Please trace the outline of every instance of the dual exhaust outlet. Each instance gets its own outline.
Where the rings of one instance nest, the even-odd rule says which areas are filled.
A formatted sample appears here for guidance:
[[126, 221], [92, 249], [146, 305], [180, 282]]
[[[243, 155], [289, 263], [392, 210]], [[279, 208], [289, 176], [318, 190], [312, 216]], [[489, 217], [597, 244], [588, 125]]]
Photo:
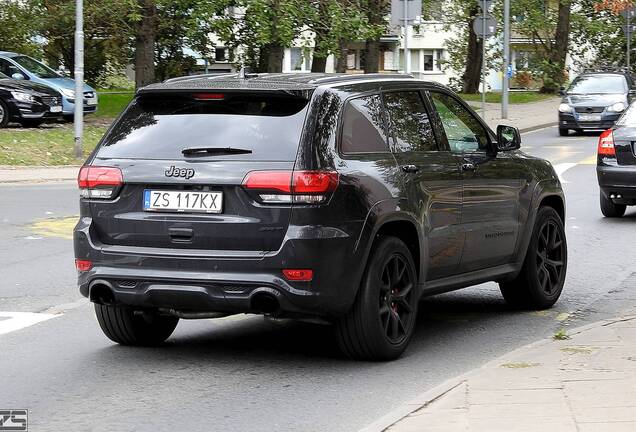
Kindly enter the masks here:
[[[260, 314], [271, 315], [277, 315], [280, 311], [280, 304], [277, 293], [272, 288], [259, 288], [249, 297], [249, 310], [244, 311]], [[89, 298], [91, 302], [100, 304], [113, 306], [118, 304], [117, 297], [111, 284], [106, 281], [99, 281], [91, 285], [89, 293]], [[159, 308], [160, 312], [175, 316], [180, 318], [187, 319], [218, 318], [225, 316], [232, 314], [228, 313], [205, 311], [189, 311], [177, 310], [170, 308]]]
[[620, 194], [611, 193], [609, 196], [610, 199], [622, 199], [622, 195]]

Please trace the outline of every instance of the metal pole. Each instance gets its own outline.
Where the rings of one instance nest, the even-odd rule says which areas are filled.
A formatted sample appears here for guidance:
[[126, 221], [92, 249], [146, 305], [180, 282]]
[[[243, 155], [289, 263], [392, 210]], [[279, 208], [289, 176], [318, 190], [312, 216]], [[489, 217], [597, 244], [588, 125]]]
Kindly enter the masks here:
[[631, 47], [630, 49], [632, 31], [631, 26], [631, 17], [632, 13], [631, 9], [628, 9], [627, 16], [626, 34], [627, 40], [627, 58], [626, 56], [627, 64], [627, 72], [631, 74]]
[[75, 43], [75, 60], [74, 75], [75, 83], [74, 124], [75, 136], [74, 149], [75, 157], [81, 158], [83, 154], [83, 115], [84, 97], [83, 93], [84, 85], [84, 44], [83, 21], [83, 0], [76, 0], [76, 20]]
[[404, 14], [404, 49], [405, 63], [404, 61], [405, 69], [405, 73], [410, 73], [411, 68], [409, 51], [408, 48], [408, 0], [403, 0], [404, 4], [404, 10], [403, 8]]
[[482, 75], [482, 118], [486, 119], [485, 118], [486, 110], [486, 89], [485, 74], [486, 52], [486, 16], [487, 12], [486, 7], [486, 0], [483, 0], [482, 5]]
[[504, 0], [504, 30], [503, 67], [502, 98], [502, 119], [508, 119], [509, 90], [509, 80], [508, 71], [510, 64], [510, 0]]

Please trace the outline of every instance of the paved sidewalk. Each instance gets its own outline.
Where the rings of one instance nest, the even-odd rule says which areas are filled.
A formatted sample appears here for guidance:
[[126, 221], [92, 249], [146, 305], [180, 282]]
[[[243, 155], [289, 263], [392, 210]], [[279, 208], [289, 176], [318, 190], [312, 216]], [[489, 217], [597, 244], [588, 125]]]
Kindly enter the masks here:
[[[495, 131], [498, 124], [503, 124], [512, 125], [517, 127], [523, 132], [549, 126], [556, 125], [558, 121], [558, 107], [561, 100], [558, 96], [541, 101], [521, 104], [513, 104], [509, 105], [508, 116], [507, 120], [501, 120], [501, 104], [497, 104], [487, 103], [485, 119], [489, 126]], [[481, 102], [469, 102], [478, 114], [482, 116], [481, 106]]]
[[636, 431], [636, 314], [601, 322], [573, 330], [566, 340], [544, 340], [517, 350], [447, 384], [445, 390], [437, 388], [437, 394], [428, 392], [410, 405], [414, 408], [422, 406], [386, 430], [393, 432], [455, 432], [459, 431], [482, 432], [548, 431], [567, 432], [601, 432]]
[[0, 183], [8, 183], [31, 182], [33, 183], [55, 181], [76, 180], [80, 166], [40, 167], [42, 166], [0, 166]]

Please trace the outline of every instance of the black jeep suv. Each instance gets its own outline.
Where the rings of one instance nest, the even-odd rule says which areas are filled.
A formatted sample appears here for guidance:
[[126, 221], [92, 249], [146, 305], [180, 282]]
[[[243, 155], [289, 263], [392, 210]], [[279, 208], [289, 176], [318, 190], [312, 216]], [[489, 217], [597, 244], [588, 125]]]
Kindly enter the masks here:
[[241, 312], [334, 322], [339, 346], [351, 357], [363, 359], [393, 359], [404, 351], [414, 331], [419, 298], [489, 281], [499, 282], [505, 300], [520, 308], [548, 308], [557, 301], [565, 281], [567, 253], [564, 226], [564, 197], [559, 180], [550, 163], [519, 152], [520, 138], [517, 129], [500, 125], [496, 136], [465, 103], [445, 87], [400, 75], [343, 76], [316, 74], [270, 74], [182, 78], [142, 88], [81, 169], [79, 176], [81, 216], [73, 234], [80, 292], [94, 303], [99, 323], [107, 337], [121, 344], [140, 345], [160, 343], [171, 335], [179, 318], [212, 318]]

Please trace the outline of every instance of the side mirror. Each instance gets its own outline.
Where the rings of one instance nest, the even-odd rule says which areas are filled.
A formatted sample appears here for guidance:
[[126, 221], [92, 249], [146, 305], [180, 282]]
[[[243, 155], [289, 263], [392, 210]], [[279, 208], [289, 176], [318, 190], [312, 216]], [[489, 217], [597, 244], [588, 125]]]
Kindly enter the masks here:
[[16, 72], [17, 73], [13, 73], [11, 77], [16, 80], [24, 80], [26, 79], [24, 75], [22, 73]]
[[561, 96], [565, 96], [566, 94], [566, 88], [563, 86], [561, 86], [559, 90], [559, 95]]
[[519, 129], [513, 126], [501, 125], [497, 126], [497, 147], [498, 151], [510, 151], [519, 149], [521, 145], [521, 138]]

